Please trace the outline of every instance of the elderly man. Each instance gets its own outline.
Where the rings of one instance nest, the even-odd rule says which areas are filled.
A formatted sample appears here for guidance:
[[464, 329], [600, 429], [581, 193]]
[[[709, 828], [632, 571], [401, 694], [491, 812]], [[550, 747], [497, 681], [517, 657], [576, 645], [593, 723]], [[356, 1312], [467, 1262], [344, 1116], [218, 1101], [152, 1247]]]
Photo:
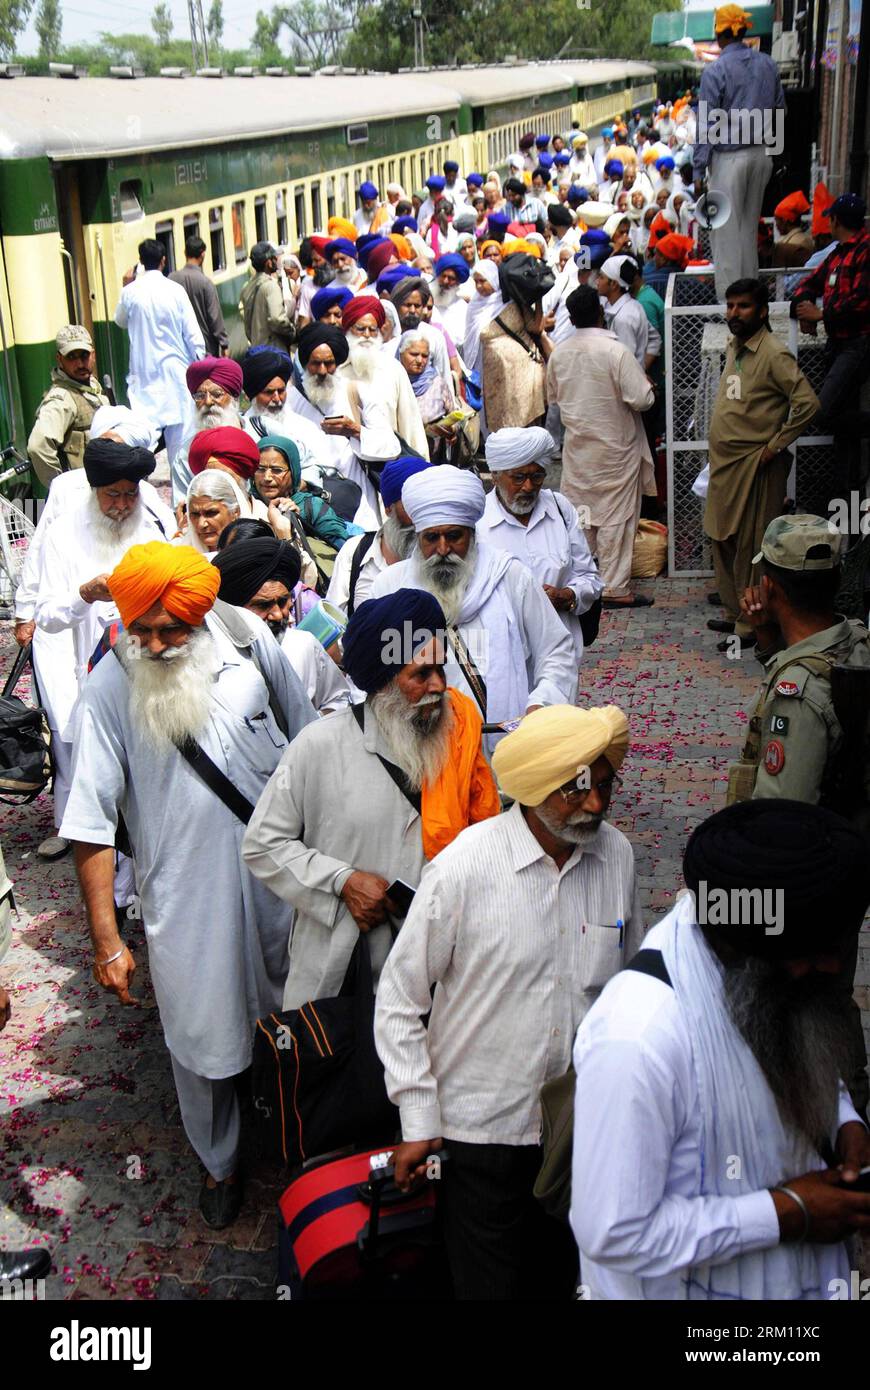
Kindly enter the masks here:
[[648, 607], [653, 600], [630, 592], [631, 563], [643, 492], [654, 491], [652, 458], [640, 414], [654, 403], [654, 389], [628, 348], [603, 326], [604, 318], [597, 291], [583, 284], [568, 297], [567, 308], [576, 332], [554, 348], [547, 369], [547, 397], [558, 405], [565, 430], [562, 483], [566, 497], [588, 514], [587, 537], [605, 583], [604, 607]]
[[[380, 573], [371, 589], [375, 598], [409, 585], [434, 593], [444, 611], [448, 626], [447, 675], [450, 683], [474, 698], [487, 725], [516, 720], [538, 706], [573, 702], [577, 692], [577, 666], [573, 642], [533, 573], [511, 555], [477, 542], [474, 528], [484, 514], [485, 494], [478, 476], [446, 464], [410, 476], [402, 488], [402, 503], [416, 531], [417, 543], [411, 556]], [[493, 747], [493, 733], [486, 742]]]
[[596, 287], [599, 295], [607, 300], [604, 315], [605, 326], [628, 348], [641, 368], [646, 372], [662, 349], [661, 337], [651, 326], [643, 307], [631, 296], [630, 287], [634, 284], [638, 271], [637, 263], [632, 256], [610, 256], [599, 269]]
[[186, 386], [193, 403], [192, 425], [189, 406], [187, 412], [188, 424], [184, 441], [170, 460], [173, 505], [177, 506], [184, 498], [192, 477], [189, 462], [189, 451], [195, 435], [202, 431], [225, 427], [240, 427], [241, 422], [239, 410], [243, 381], [242, 369], [234, 360], [224, 357], [203, 357], [188, 368], [186, 375]]
[[461, 351], [465, 336], [468, 302], [460, 293], [460, 289], [470, 278], [471, 270], [464, 258], [456, 252], [440, 256], [434, 263], [436, 279], [432, 287], [433, 302], [446, 332]]
[[550, 433], [539, 426], [522, 429], [504, 428], [489, 435], [485, 444], [486, 463], [493, 477], [494, 489], [487, 495], [484, 513], [476, 528], [477, 539], [495, 550], [502, 550], [516, 557], [534, 573], [572, 638], [578, 666], [583, 655], [583, 636], [579, 618], [602, 596], [603, 584], [572, 504], [561, 493], [544, 488], [548, 465], [555, 446]]
[[250, 259], [254, 274], [242, 291], [238, 308], [250, 346], [263, 346], [286, 350], [293, 340], [295, 329], [289, 317], [278, 277], [278, 252], [269, 242], [257, 242], [251, 250]]
[[429, 449], [422, 417], [408, 377], [400, 362], [382, 348], [380, 333], [387, 316], [380, 299], [360, 294], [345, 308], [342, 318], [342, 328], [347, 337], [348, 358], [338, 373], [347, 395], [351, 420], [360, 431], [362, 419], [378, 428], [378, 437], [365, 440], [343, 421], [336, 423], [336, 432], [346, 433], [364, 470], [377, 476], [384, 461], [405, 452], [414, 451], [428, 459]]
[[376, 1044], [385, 1068], [388, 1092], [399, 1108], [403, 1141], [395, 1153], [396, 1180], [404, 1188], [444, 1139], [449, 1143], [450, 1166], [444, 1170], [443, 1210], [445, 1236], [456, 1296], [461, 1299], [571, 1298], [577, 1255], [565, 1229], [543, 1215], [531, 1192], [541, 1163], [541, 1086], [566, 1072], [575, 1030], [600, 991], [639, 944], [643, 929], [632, 848], [624, 835], [605, 820], [628, 742], [628, 721], [616, 706], [586, 710], [557, 705], [531, 714], [499, 744], [492, 762], [502, 791], [515, 802], [507, 814], [463, 832], [424, 872], [418, 893], [381, 977], [376, 1008]]
[[[95, 980], [129, 1006], [135, 961], [119, 937], [111, 904], [111, 866], [119, 816], [123, 816], [137, 866], [151, 975], [170, 1057], [185, 1131], [207, 1174], [200, 1193], [200, 1209], [209, 1226], [224, 1227], [234, 1219], [242, 1205], [238, 1166], [240, 1115], [234, 1080], [250, 1063], [252, 1031], [256, 1018], [279, 1005], [292, 914], [244, 869], [239, 853], [245, 821], [287, 744], [316, 716], [296, 677], [269, 634], [253, 635], [249, 623], [228, 607], [212, 609], [221, 575], [205, 558], [187, 547], [154, 542], [132, 548], [107, 580], [128, 637], [98, 664], [84, 691], [77, 711], [73, 787], [61, 832], [76, 843], [76, 863], [93, 944]], [[208, 861], [201, 874], [193, 870], [208, 845]]]
[[380, 476], [380, 495], [386, 515], [383, 523], [377, 531], [367, 531], [362, 536], [350, 539], [338, 552], [326, 597], [328, 601], [341, 608], [351, 617], [355, 609], [369, 597], [374, 580], [385, 568], [407, 558], [414, 546], [416, 537], [413, 525], [401, 502], [401, 491], [406, 480], [415, 473], [432, 466], [430, 461], [414, 456], [401, 456], [385, 465]]
[[220, 599], [249, 613], [266, 624], [280, 645], [318, 714], [323, 715], [350, 704], [351, 692], [346, 680], [336, 664], [313, 634], [290, 626], [293, 591], [300, 578], [301, 563], [297, 549], [289, 542], [267, 537], [238, 539], [215, 555], [214, 565], [221, 574]]
[[97, 410], [108, 403], [94, 374], [94, 346], [90, 334], [81, 325], [69, 324], [60, 329], [55, 337], [56, 361], [51, 372], [51, 385], [40, 402], [27, 444], [28, 456], [36, 476], [46, 489], [55, 477], [66, 470], [81, 468], [93, 418]]
[[792, 802], [757, 801], [730, 807], [699, 825], [688, 842], [683, 866], [688, 892], [646, 936], [642, 953], [608, 987], [580, 1027], [573, 1055], [577, 1075], [571, 1220], [591, 1296], [600, 1299], [773, 1301], [828, 1299], [850, 1284], [850, 1235], [870, 1227], [870, 1194], [853, 1189], [860, 1168], [870, 1162], [870, 1140], [840, 1082], [849, 1047], [848, 1011], [831, 975], [855, 943], [870, 895], [865, 840], [833, 812]]
[[[415, 891], [424, 865], [470, 823], [498, 813], [498, 795], [480, 749], [481, 721], [472, 702], [456, 690], [448, 690], [444, 673], [444, 616], [434, 597], [416, 590], [404, 590], [359, 606], [344, 633], [344, 665], [353, 683], [366, 692], [365, 702], [322, 721], [288, 749], [260, 799], [243, 843], [243, 856], [252, 873], [297, 909], [283, 1008], [294, 1008], [308, 1000], [338, 994], [359, 932], [369, 932], [373, 970], [377, 979], [391, 944], [390, 918], [403, 916], [402, 906], [389, 898], [389, 888], [398, 882]], [[341, 769], [341, 776], [323, 777], [325, 765]]]
[[382, 206], [377, 185], [370, 181], [365, 181], [360, 186], [358, 192], [359, 206], [353, 214], [352, 222], [359, 236], [377, 231], [388, 219], [388, 213]]
[[356, 243], [347, 238], [338, 237], [327, 243], [324, 255], [334, 274], [332, 285], [350, 289], [353, 294], [364, 293], [368, 282], [366, 273], [359, 264], [360, 251]]
[[268, 434], [280, 434], [297, 444], [302, 468], [326, 466], [329, 456], [322, 432], [306, 418], [298, 413], [288, 398], [288, 383], [292, 381], [293, 362], [287, 353], [272, 348], [247, 352], [241, 362], [244, 390], [251, 403], [242, 420], [242, 427], [257, 443]]

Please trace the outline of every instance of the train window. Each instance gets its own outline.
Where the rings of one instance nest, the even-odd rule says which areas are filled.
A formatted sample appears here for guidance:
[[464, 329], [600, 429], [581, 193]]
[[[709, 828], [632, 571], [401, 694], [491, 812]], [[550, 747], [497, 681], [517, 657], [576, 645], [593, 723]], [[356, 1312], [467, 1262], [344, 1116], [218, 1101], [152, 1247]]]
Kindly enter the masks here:
[[266, 241], [269, 239], [268, 234], [268, 219], [266, 203], [266, 194], [258, 195], [254, 200], [255, 230], [257, 241]]
[[171, 274], [176, 268], [174, 237], [174, 225], [171, 220], [157, 223], [155, 229], [155, 238], [163, 245], [166, 261], [164, 268], [164, 274]]
[[226, 260], [222, 212], [221, 207], [214, 207], [209, 210], [209, 231], [211, 247], [211, 259], [213, 273], [226, 269]]
[[322, 228], [322, 215], [320, 186], [319, 182], [312, 182], [311, 187], [311, 203], [313, 223], [315, 228]]
[[327, 218], [335, 217], [336, 213], [335, 186], [333, 178], [327, 178], [325, 184], [327, 211]]
[[286, 190], [279, 189], [275, 196], [277, 231], [278, 240], [281, 245], [285, 246], [289, 243], [288, 226], [288, 219], [286, 199]]
[[458, 129], [456, 125], [455, 121], [451, 120], [449, 126], [449, 136], [451, 140], [457, 138], [458, 133]]
[[348, 146], [352, 145], [364, 143], [368, 141], [368, 123], [356, 123], [346, 127], [346, 139]]
[[243, 199], [232, 203], [231, 209], [233, 245], [234, 249], [235, 263], [240, 264], [246, 261], [247, 255], [245, 228], [245, 207]]
[[343, 173], [340, 177], [340, 200], [341, 214], [345, 216], [350, 216], [353, 210], [349, 193], [349, 181], [347, 173]]
[[190, 239], [194, 238], [198, 239], [200, 235], [200, 218], [198, 213], [184, 215], [183, 223], [185, 243]]
[[387, 165], [388, 173], [388, 182], [395, 182], [395, 160], [389, 160]]
[[404, 156], [401, 156], [399, 162], [399, 181], [405, 191], [408, 192], [406, 185], [406, 160]]
[[121, 215], [122, 222], [132, 222], [140, 219], [145, 216], [142, 198], [142, 184], [140, 180], [121, 181], [119, 191]]
[[304, 189], [298, 188], [294, 190], [294, 211], [296, 227], [296, 236], [297, 240], [303, 239], [307, 234], [307, 222]]
[[425, 155], [421, 154], [419, 158], [420, 168], [420, 183], [421, 187], [425, 185], [427, 176], [426, 159]]
[[379, 190], [382, 196], [385, 194], [385, 185], [386, 181], [385, 174], [385, 167], [383, 163], [379, 163], [377, 167], [378, 169], [378, 177], [377, 182]]

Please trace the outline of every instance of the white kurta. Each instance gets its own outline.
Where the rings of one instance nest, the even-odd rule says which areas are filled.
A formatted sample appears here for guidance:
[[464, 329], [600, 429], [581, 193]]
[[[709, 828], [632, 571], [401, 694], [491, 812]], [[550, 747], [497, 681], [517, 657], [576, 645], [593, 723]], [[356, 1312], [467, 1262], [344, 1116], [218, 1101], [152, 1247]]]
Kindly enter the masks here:
[[352, 520], [365, 529], [376, 529], [381, 525], [382, 515], [378, 492], [359, 463], [350, 441], [345, 436], [326, 434], [320, 426], [328, 414], [350, 418], [350, 409], [343, 384], [334, 378], [336, 393], [328, 409], [324, 411], [315, 405], [294, 386], [288, 386], [287, 404], [294, 414], [310, 424], [321, 435], [324, 460], [344, 477], [358, 485], [362, 494], [360, 505]]
[[355, 377], [348, 362], [339, 368], [335, 375], [343, 383], [352, 382], [356, 386], [362, 410], [362, 432], [360, 438], [350, 440], [357, 457], [379, 462], [396, 457], [403, 452], [399, 436], [424, 458], [429, 458], [429, 448], [422, 417], [407, 374], [402, 366], [387, 349], [378, 355], [378, 366], [374, 377], [367, 379]]
[[582, 660], [583, 640], [579, 619], [603, 592], [603, 583], [591, 554], [583, 531], [578, 523], [575, 509], [565, 496], [543, 488], [526, 525], [506, 511], [494, 490], [487, 495], [484, 513], [476, 528], [478, 539], [492, 548], [512, 554], [534, 574], [540, 584], [573, 589], [578, 605], [573, 612], [553, 610], [572, 638], [577, 664]]
[[645, 360], [649, 347], [650, 325], [643, 307], [626, 292], [605, 308], [605, 324], [630, 351], [640, 367], [644, 369]]
[[281, 640], [281, 646], [313, 706], [319, 714], [331, 712], [351, 703], [351, 692], [346, 678], [315, 636], [307, 631], [289, 627]]
[[[88, 681], [77, 711], [73, 787], [61, 831], [67, 839], [100, 845], [113, 844], [120, 810], [133, 846], [151, 973], [167, 1046], [175, 1058], [196, 1075], [215, 1079], [237, 1075], [250, 1063], [254, 1019], [279, 1006], [293, 913], [250, 875], [239, 858], [244, 825], [205, 784], [175, 749], [157, 754], [132, 725], [129, 710], [129, 677], [112, 654], [105, 656]], [[199, 739], [202, 748], [244, 796], [255, 803], [288, 744], [270, 711], [267, 687], [251, 660], [228, 639], [211, 613], [205, 621], [225, 661], [216, 680], [208, 726]], [[253, 639], [259, 664], [268, 674], [292, 737], [316, 717], [296, 677], [268, 631]]]
[[[364, 537], [352, 537], [338, 552], [326, 596], [329, 602], [346, 611], [350, 595], [350, 576], [354, 554]], [[378, 534], [367, 551], [361, 564], [354, 593], [354, 607], [356, 608], [369, 597], [376, 577], [388, 566], [382, 550], [380, 534]]]
[[150, 418], [156, 428], [181, 424], [187, 417], [191, 401], [185, 378], [187, 365], [205, 355], [205, 342], [186, 291], [159, 271], [147, 271], [123, 289], [115, 313], [115, 323], [128, 331], [130, 342], [129, 370], [127, 380], [130, 405]]

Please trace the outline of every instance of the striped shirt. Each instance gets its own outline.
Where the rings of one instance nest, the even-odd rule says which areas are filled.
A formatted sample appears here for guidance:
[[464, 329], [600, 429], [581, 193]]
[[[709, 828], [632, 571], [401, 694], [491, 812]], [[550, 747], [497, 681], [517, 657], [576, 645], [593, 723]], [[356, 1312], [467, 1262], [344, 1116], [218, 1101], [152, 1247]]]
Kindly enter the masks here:
[[[377, 993], [375, 1032], [390, 1097], [399, 1106], [405, 1142], [443, 1137], [471, 1143], [536, 1144], [540, 1137], [540, 1090], [544, 1082], [568, 1070], [575, 1031], [602, 988], [639, 946], [643, 930], [632, 847], [621, 832], [605, 822], [593, 843], [575, 849], [560, 871], [530, 831], [518, 804], [505, 814], [467, 829], [424, 870], [414, 902], [384, 968]], [[428, 1030], [421, 1021], [432, 1005]]]

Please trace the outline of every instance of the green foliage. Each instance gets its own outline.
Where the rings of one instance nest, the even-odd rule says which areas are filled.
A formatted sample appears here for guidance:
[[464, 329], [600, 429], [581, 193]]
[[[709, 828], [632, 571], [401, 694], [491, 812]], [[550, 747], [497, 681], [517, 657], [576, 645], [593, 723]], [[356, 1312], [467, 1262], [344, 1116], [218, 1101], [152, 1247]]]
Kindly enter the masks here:
[[158, 47], [164, 50], [168, 49], [172, 41], [173, 21], [167, 0], [161, 0], [155, 6], [152, 16], [151, 25], [157, 40]]
[[206, 30], [210, 46], [214, 49], [215, 57], [219, 53], [224, 30], [224, 20], [222, 0], [212, 0], [206, 20]]
[[46, 60], [55, 60], [60, 48], [62, 25], [62, 16], [60, 8], [60, 0], [40, 0], [35, 23], [36, 32], [39, 39], [39, 55]]
[[0, 0], [0, 57], [11, 58], [14, 54], [17, 38], [26, 26], [33, 4], [33, 0]]

